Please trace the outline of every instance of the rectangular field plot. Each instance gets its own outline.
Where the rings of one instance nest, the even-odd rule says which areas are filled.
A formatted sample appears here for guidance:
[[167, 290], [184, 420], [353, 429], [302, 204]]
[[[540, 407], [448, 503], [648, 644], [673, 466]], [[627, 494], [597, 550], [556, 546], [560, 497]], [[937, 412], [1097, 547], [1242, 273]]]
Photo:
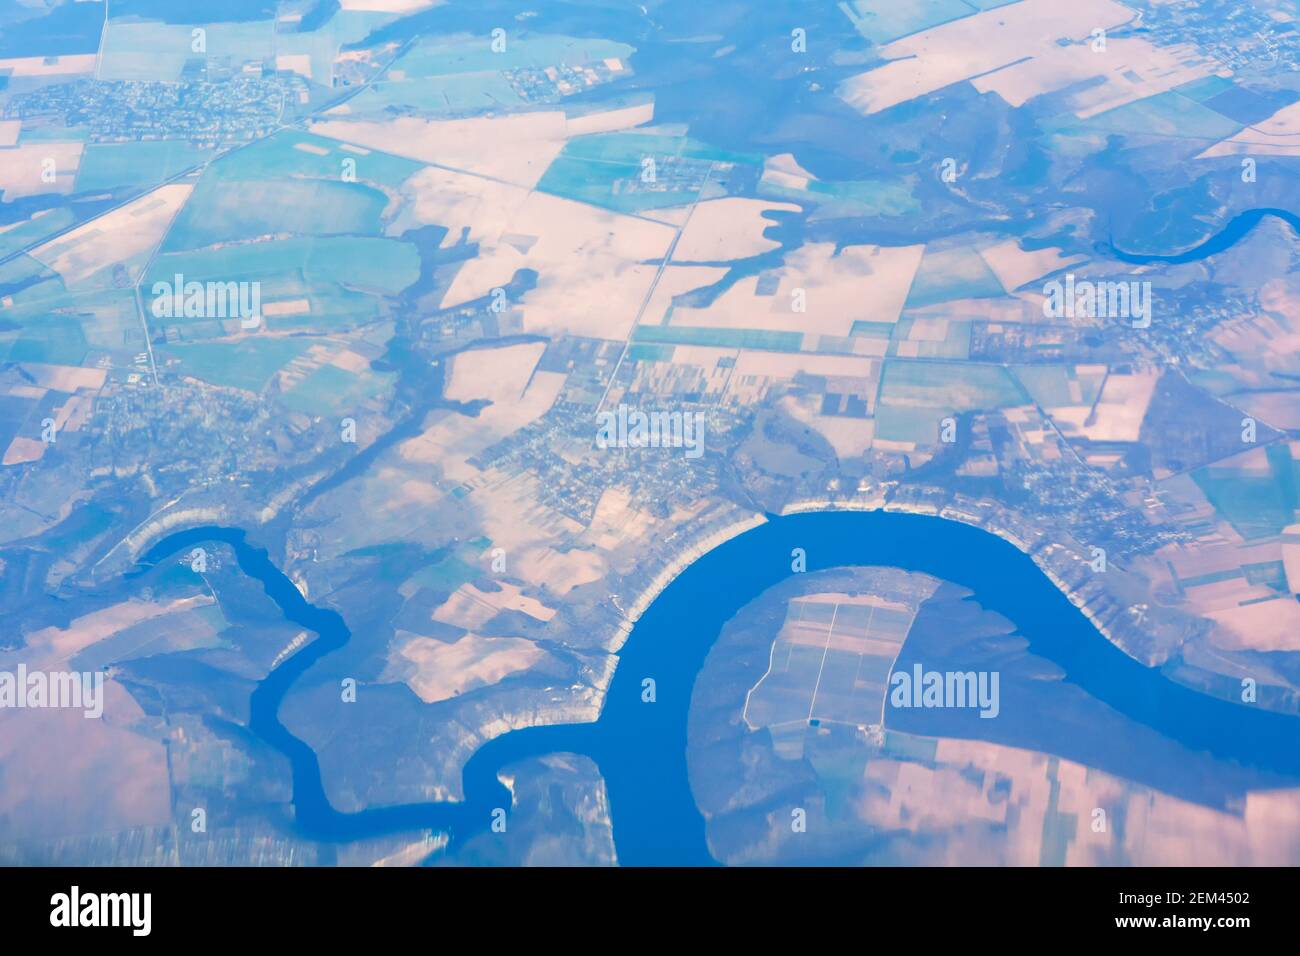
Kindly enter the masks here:
[[834, 595], [813, 595], [790, 602], [785, 623], [772, 645], [769, 669], [748, 695], [744, 716], [751, 727], [830, 722], [863, 726], [881, 723], [888, 676], [915, 614], [910, 607], [870, 595]]
[[364, 184], [320, 180], [290, 179], [223, 183], [204, 177], [168, 234], [165, 251], [187, 250], [270, 235], [317, 236], [356, 234], [378, 235], [381, 230], [380, 218], [388, 201], [384, 193]]
[[849, 18], [858, 33], [875, 44], [883, 44], [961, 17], [972, 15], [976, 11], [963, 0], [903, 0], [888, 4], [871, 3], [866, 0], [844, 0], [838, 6]]

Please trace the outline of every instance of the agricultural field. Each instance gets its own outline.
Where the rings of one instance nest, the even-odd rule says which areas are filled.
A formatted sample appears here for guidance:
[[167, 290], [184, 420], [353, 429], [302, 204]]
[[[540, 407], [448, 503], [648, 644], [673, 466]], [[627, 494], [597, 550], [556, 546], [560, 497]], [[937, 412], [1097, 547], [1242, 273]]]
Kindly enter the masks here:
[[85, 148], [77, 174], [76, 187], [78, 191], [88, 191], [152, 185], [169, 179], [185, 170], [205, 164], [218, 155], [215, 149], [198, 147], [188, 142], [161, 140], [111, 144], [92, 144]]
[[235, 342], [212, 342], [170, 345], [160, 349], [159, 359], [169, 370], [175, 362], [175, 373], [198, 379], [218, 387], [238, 389], [254, 394], [261, 394], [283, 368], [309, 350], [316, 340], [306, 337], [284, 337], [261, 336], [255, 339], [245, 339]]
[[[0, 5], [0, 517], [0, 705], [11, 665], [102, 674], [106, 721], [1, 710], [0, 795], [0, 864], [179, 866], [535, 863], [1102, 866], [1300, 863], [1300, 761], [1289, 741], [1300, 699], [1300, 187], [1300, 35], [1283, 0], [906, 0], [474, 3], [469, 0], [28, 0]], [[917, 667], [1002, 676], [997, 721], [950, 703], [892, 705], [889, 680]], [[675, 780], [635, 822], [647, 767]], [[186, 813], [207, 807], [209, 832], [191, 830]]]
[[[633, 51], [632, 46], [596, 39], [526, 33], [518, 36], [506, 35], [504, 49], [494, 50], [491, 42], [479, 36], [419, 42], [397, 59], [382, 77], [343, 107], [343, 115], [368, 118], [398, 111], [413, 111], [430, 116], [469, 116], [486, 110], [503, 111], [524, 109], [530, 105], [529, 90], [555, 89], [546, 83], [546, 73], [562, 66], [575, 67], [600, 64], [615, 75], [626, 71], [621, 64]], [[535, 75], [522, 84], [518, 78], [520, 71]], [[590, 75], [583, 82], [593, 82]]]
[[540, 190], [559, 196], [597, 205], [620, 212], [639, 212], [688, 204], [699, 197], [714, 179], [716, 169], [742, 164], [758, 164], [758, 157], [709, 148], [686, 138], [650, 133], [629, 132], [591, 135], [568, 142], [537, 185]]
[[[99, 58], [98, 78], [104, 80], [133, 81], [178, 81], [187, 63], [200, 52], [193, 49], [196, 42], [191, 25], [133, 21], [119, 18], [110, 18], [104, 31], [103, 48]], [[238, 71], [244, 64], [254, 61], [274, 60], [276, 43], [274, 21], [265, 20], [245, 23], [215, 22], [201, 25], [204, 32], [204, 56], [228, 60]]]

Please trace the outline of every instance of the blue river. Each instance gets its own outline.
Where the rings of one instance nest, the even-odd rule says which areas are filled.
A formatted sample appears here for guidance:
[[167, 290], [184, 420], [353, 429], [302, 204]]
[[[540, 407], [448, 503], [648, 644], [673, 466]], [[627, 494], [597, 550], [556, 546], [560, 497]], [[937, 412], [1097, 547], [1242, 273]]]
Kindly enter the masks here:
[[1121, 261], [1132, 264], [1164, 263], [1178, 265], [1200, 260], [1225, 251], [1243, 238], [1265, 218], [1276, 218], [1288, 224], [1296, 233], [1300, 235], [1300, 216], [1285, 210], [1273, 208], [1257, 208], [1242, 212], [1225, 224], [1223, 228], [1198, 245], [1179, 254], [1157, 255], [1148, 255], [1125, 253], [1110, 245], [1106, 251]]
[[[1193, 750], [1277, 777], [1300, 781], [1299, 718], [1200, 694], [1133, 660], [1105, 639], [1023, 552], [989, 532], [937, 517], [885, 512], [824, 512], [775, 517], [713, 550], [685, 569], [649, 607], [626, 642], [600, 718], [593, 724], [544, 726], [511, 732], [482, 746], [464, 767], [464, 802], [412, 804], [341, 814], [326, 799], [315, 752], [281, 725], [277, 712], [287, 692], [313, 664], [348, 641], [351, 634], [340, 614], [310, 604], [262, 550], [237, 529], [208, 527], [179, 532], [160, 541], [143, 560], [151, 564], [202, 543], [220, 541], [233, 547], [242, 572], [258, 580], [287, 618], [319, 636], [272, 671], [252, 694], [250, 730], [288, 758], [292, 766], [295, 819], [304, 836], [334, 842], [427, 828], [447, 830], [454, 845], [489, 827], [493, 808], [510, 808], [510, 794], [496, 776], [503, 765], [555, 751], [584, 754], [596, 761], [607, 787], [618, 859], [625, 865], [710, 865], [704, 822], [695, 805], [687, 775], [687, 721], [694, 680], [725, 623], [743, 606], [791, 574], [792, 549], [804, 549], [808, 572], [850, 565], [885, 565], [926, 573], [970, 589], [974, 601], [1010, 620], [1035, 656], [1052, 661], [1072, 684], [1125, 717]], [[656, 701], [642, 702], [642, 680], [656, 680]]]

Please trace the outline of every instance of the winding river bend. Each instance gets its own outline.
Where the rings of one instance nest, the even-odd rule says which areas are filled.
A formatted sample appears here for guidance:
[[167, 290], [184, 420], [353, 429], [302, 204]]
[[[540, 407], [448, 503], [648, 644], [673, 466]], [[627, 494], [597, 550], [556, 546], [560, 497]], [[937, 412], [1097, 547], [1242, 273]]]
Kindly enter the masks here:
[[[340, 841], [427, 828], [448, 830], [454, 844], [488, 828], [494, 807], [510, 808], [510, 794], [496, 775], [503, 766], [525, 758], [562, 751], [588, 755], [597, 763], [607, 786], [618, 859], [627, 865], [710, 865], [704, 823], [693, 801], [686, 769], [687, 719], [695, 678], [727, 619], [762, 592], [790, 576], [792, 549], [805, 550], [808, 572], [848, 565], [886, 565], [924, 573], [967, 587], [982, 606], [1007, 618], [1029, 644], [1029, 652], [1056, 663], [1070, 683], [1122, 714], [1187, 747], [1267, 773], [1300, 780], [1300, 719], [1203, 695], [1133, 660], [1105, 639], [1025, 554], [992, 533], [941, 518], [903, 513], [841, 511], [777, 516], [715, 548], [684, 570], [649, 607], [625, 643], [600, 719], [592, 724], [537, 727], [511, 732], [484, 745], [465, 766], [463, 803], [429, 803], [377, 808], [351, 814], [334, 811], [325, 794], [315, 753], [279, 723], [278, 708], [296, 681], [319, 659], [346, 644], [352, 634], [339, 614], [310, 604], [271, 559], [236, 529], [209, 527], [183, 531], [161, 540], [142, 561], [150, 564], [204, 542], [221, 541], [234, 548], [241, 571], [258, 580], [287, 618], [319, 635], [270, 673], [252, 694], [250, 730], [288, 758], [292, 767], [294, 816], [303, 835], [319, 840]], [[656, 702], [642, 702], [642, 680], [656, 680]]]
[[1237, 243], [1265, 218], [1277, 218], [1286, 223], [1300, 235], [1300, 216], [1285, 210], [1274, 208], [1257, 208], [1244, 211], [1233, 218], [1219, 231], [1198, 245], [1179, 254], [1166, 255], [1125, 253], [1110, 245], [1107, 251], [1120, 261], [1132, 264], [1162, 263], [1174, 265], [1197, 261], [1225, 251]]

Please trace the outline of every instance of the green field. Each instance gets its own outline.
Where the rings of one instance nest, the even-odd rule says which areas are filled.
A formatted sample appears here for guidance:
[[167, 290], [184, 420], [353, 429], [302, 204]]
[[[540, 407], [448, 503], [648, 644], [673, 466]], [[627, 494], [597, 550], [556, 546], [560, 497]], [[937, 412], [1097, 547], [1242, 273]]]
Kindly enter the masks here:
[[0, 231], [0, 257], [4, 257], [36, 244], [57, 232], [67, 228], [75, 222], [75, 216], [70, 209], [59, 207], [35, 215], [31, 218]]
[[1218, 513], [1226, 520], [1248, 541], [1275, 536], [1295, 521], [1300, 485], [1300, 464], [1292, 459], [1286, 443], [1276, 443], [1266, 448], [1270, 473], [1268, 477], [1224, 467], [1208, 466], [1193, 471], [1190, 475]]
[[226, 154], [205, 173], [205, 177], [222, 182], [259, 181], [300, 178], [341, 181], [344, 160], [355, 160], [355, 172], [359, 182], [395, 187], [424, 167], [419, 162], [376, 150], [345, 147], [340, 141], [294, 130], [283, 130], [267, 138]]
[[1059, 407], [1074, 404], [1071, 400], [1069, 384], [1069, 372], [1065, 366], [1057, 365], [1025, 365], [1013, 367], [1013, 373], [1037, 404], [1045, 408]]
[[0, 267], [0, 285], [23, 282], [35, 277], [37, 281], [9, 295], [11, 302], [0, 311], [0, 353], [0, 361], [80, 365], [91, 348], [112, 351], [134, 350], [143, 341], [133, 292], [129, 289], [99, 288], [77, 292], [68, 290], [61, 279], [29, 256], [21, 256]]
[[228, 626], [219, 604], [212, 604], [162, 615], [127, 627], [83, 649], [71, 659], [70, 665], [80, 670], [99, 670], [110, 664], [152, 656], [221, 646], [223, 642], [218, 635]]
[[1189, 369], [1187, 375], [1189, 381], [1197, 387], [1203, 389], [1213, 395], [1219, 397], [1230, 394], [1240, 388], [1241, 384], [1235, 376], [1228, 372], [1211, 369]]
[[[699, 193], [703, 178], [703, 165], [708, 163], [761, 164], [761, 157], [718, 150], [685, 138], [639, 133], [609, 133], [580, 137], [569, 141], [538, 183], [538, 190], [623, 212], [629, 212], [682, 205], [693, 201]], [[643, 160], [649, 157], [656, 162], [656, 188], [648, 188], [640, 182]], [[674, 169], [674, 160], [687, 160], [693, 175], [682, 176]]]
[[275, 38], [277, 55], [292, 55], [305, 54], [310, 57], [311, 82], [326, 87], [330, 87], [334, 60], [341, 46], [361, 41], [372, 31], [393, 19], [393, 15], [380, 12], [335, 9], [328, 19], [317, 28], [306, 32], [277, 31]]
[[354, 113], [363, 114], [381, 113], [392, 108], [414, 109], [426, 114], [471, 114], [485, 110], [519, 108], [527, 103], [514, 89], [507, 78], [499, 72], [478, 72], [405, 80], [385, 80], [372, 85], [350, 101], [349, 106]]
[[1005, 293], [1000, 283], [985, 261], [973, 248], [963, 247], [934, 252], [927, 248], [910, 288], [905, 308], [917, 308], [948, 301], [976, 298], [1000, 297]]
[[67, 518], [54, 527], [44, 537], [43, 543], [52, 551], [71, 551], [88, 543], [111, 527], [117, 514], [94, 502], [90, 502], [75, 507]]
[[903, 180], [858, 180], [854, 181], [831, 182], [811, 181], [806, 195], [810, 195], [821, 203], [833, 206], [838, 214], [847, 215], [895, 217], [918, 211], [921, 205]]
[[764, 330], [666, 326], [640, 325], [635, 328], [632, 339], [636, 343], [680, 345], [694, 345], [730, 348], [743, 348], [795, 352], [799, 351], [803, 337], [802, 333]]
[[340, 414], [354, 409], [368, 399], [383, 392], [395, 377], [392, 373], [370, 373], [358, 375], [332, 365], [324, 365], [309, 374], [280, 398], [285, 407], [310, 415]]
[[412, 79], [468, 73], [496, 72], [527, 67], [540, 68], [560, 64], [576, 65], [606, 58], [626, 59], [634, 52], [634, 48], [611, 40], [519, 32], [507, 29], [506, 48], [500, 52], [493, 52], [489, 35], [464, 35], [452, 38], [431, 38], [422, 41], [401, 57], [392, 68]]
[[163, 346], [156, 351], [159, 365], [165, 365], [168, 359], [180, 359], [179, 364], [173, 370], [215, 385], [236, 388], [255, 393], [261, 393], [280, 369], [305, 352], [320, 340], [306, 337], [281, 338], [263, 335], [250, 337], [236, 342], [212, 342]]
[[937, 754], [937, 739], [890, 730], [886, 730], [883, 751], [886, 756], [928, 764], [933, 764]]
[[381, 217], [388, 200], [382, 191], [366, 185], [325, 180], [291, 179], [256, 181], [220, 182], [204, 177], [175, 221], [164, 244], [164, 252], [195, 249], [221, 243], [281, 234], [318, 236], [360, 234], [377, 235], [381, 230]]
[[25, 123], [19, 134], [19, 145], [26, 145], [45, 142], [68, 142], [79, 141], [84, 142], [91, 136], [91, 128], [87, 126], [73, 126], [63, 127], [56, 124], [45, 126], [31, 126]]
[[884, 363], [878, 407], [878, 417], [882, 408], [903, 408], [942, 409], [944, 415], [967, 411], [992, 409], [1028, 403], [1028, 396], [1006, 370], [998, 366], [979, 365], [975, 363], [889, 359]]
[[919, 210], [920, 205], [907, 181], [901, 178], [894, 180], [862, 180], [827, 182], [811, 180], [806, 189], [793, 189], [766, 182], [760, 182], [759, 191], [761, 196], [802, 203], [815, 203], [818, 209], [816, 218], [843, 217], [897, 217]]
[[79, 321], [71, 317], [59, 315], [50, 315], [43, 320], [27, 324], [8, 347], [4, 360], [11, 362], [32, 362], [52, 364], [79, 365], [89, 349]]
[[[187, 282], [258, 282], [263, 305], [306, 298], [311, 304], [307, 312], [266, 317], [270, 328], [299, 328], [325, 331], [352, 328], [375, 320], [381, 308], [377, 296], [396, 294], [420, 278], [420, 255], [412, 244], [400, 240], [374, 237], [331, 237], [317, 239], [292, 239], [240, 244], [192, 252], [169, 253], [156, 258], [141, 285], [147, 308], [152, 308], [151, 291], [156, 281], [174, 285], [177, 273]], [[176, 329], [185, 341], [222, 335], [219, 323], [200, 319], [179, 317], [158, 320]]]
[[951, 409], [937, 406], [918, 406], [898, 407], [878, 405], [875, 411], [876, 426], [873, 437], [887, 441], [908, 442], [920, 445], [938, 444], [941, 421], [952, 414]]
[[1211, 141], [1229, 137], [1243, 129], [1242, 125], [1188, 97], [1172, 90], [1112, 109], [1083, 120], [1064, 117], [1052, 129], [1064, 132], [1088, 131], [1140, 136], [1148, 135]]
[[[1087, 375], [1080, 377], [1074, 367], [1069, 365], [1012, 365], [1012, 373], [1036, 403], [1044, 408], [1078, 405], [1092, 405], [1097, 401], [1105, 374]], [[1078, 385], [1077, 397], [1073, 396], [1071, 386], [1076, 381]]]
[[632, 361], [667, 362], [671, 361], [674, 351], [674, 346], [668, 345], [644, 344], [637, 344], [630, 347], [628, 351], [628, 358]]
[[608, 40], [551, 35], [532, 35], [508, 30], [505, 50], [493, 53], [489, 34], [423, 40], [395, 62], [386, 77], [352, 98], [348, 107], [353, 114], [381, 114], [393, 109], [412, 109], [430, 115], [467, 115], [489, 110], [510, 110], [528, 107], [528, 101], [517, 93], [503, 71], [525, 68], [539, 69], [558, 64], [578, 65], [608, 58], [626, 59], [635, 51], [631, 46]]
[[[915, 358], [963, 360], [969, 358], [971, 335], [971, 323], [967, 321], [951, 320], [947, 323], [944, 340], [938, 341], [919, 340], [912, 343], [916, 348]], [[891, 357], [897, 355], [900, 343], [908, 340], [916, 320], [915, 317], [904, 316], [895, 324], [888, 353]]]
[[859, 336], [877, 338], [890, 338], [893, 334], [896, 323], [859, 320], [855, 320], [851, 326], [850, 336]]
[[462, 585], [478, 578], [482, 573], [481, 568], [467, 562], [452, 553], [420, 569], [410, 576], [408, 580], [421, 587], [448, 592], [454, 591]]
[[184, 141], [143, 141], [112, 144], [92, 144], [87, 146], [83, 154], [77, 176], [76, 187], [79, 192], [159, 183], [188, 168], [206, 162], [217, 155], [217, 150], [200, 148]]
[[137, 353], [145, 349], [142, 327], [134, 291], [128, 288], [95, 291], [68, 300], [77, 308], [77, 318], [89, 348], [105, 351]]
[[1228, 79], [1215, 75], [1210, 75], [1173, 88], [1173, 92], [1180, 94], [1198, 102], [1205, 102], [1224, 92], [1234, 89], [1235, 85]]
[[[1103, 149], [1111, 136], [1128, 137], [1161, 137], [1169, 140], [1189, 156], [1215, 141], [1232, 136], [1243, 128], [1242, 124], [1203, 104], [1201, 99], [1211, 95], [1218, 84], [1208, 82], [1219, 78], [1210, 78], [1109, 110], [1086, 119], [1079, 119], [1070, 112], [1038, 120], [1046, 148], [1061, 159], [1077, 159]], [[1162, 238], [1159, 249], [1169, 243]]]
[[[192, 57], [200, 55], [192, 51], [192, 25], [109, 19], [102, 40], [102, 50], [97, 78], [103, 80], [149, 81], [173, 82], [180, 79], [185, 63]], [[204, 24], [206, 49], [202, 55], [208, 58], [229, 57], [235, 65], [253, 59], [270, 59], [273, 63], [276, 48], [275, 23], [271, 20]]]
[[888, 3], [871, 2], [871, 0], [844, 0], [837, 5], [850, 20], [858, 33], [875, 44], [882, 44], [974, 13], [972, 5], [960, 0], [892, 0]]
[[154, 260], [142, 288], [148, 289], [155, 280], [172, 281], [176, 272], [196, 281], [262, 280], [266, 284], [293, 274], [302, 283], [290, 282], [285, 291], [308, 291], [331, 285], [385, 294], [395, 294], [419, 279], [420, 265], [419, 253], [412, 244], [397, 239], [347, 236], [316, 239], [289, 239], [227, 246], [213, 250], [165, 254]]
[[9, 322], [26, 323], [40, 320], [70, 296], [62, 279], [36, 260], [24, 254], [0, 266], [0, 285], [17, 285], [30, 282], [18, 291], [8, 293], [9, 304], [0, 313], [0, 317]]

